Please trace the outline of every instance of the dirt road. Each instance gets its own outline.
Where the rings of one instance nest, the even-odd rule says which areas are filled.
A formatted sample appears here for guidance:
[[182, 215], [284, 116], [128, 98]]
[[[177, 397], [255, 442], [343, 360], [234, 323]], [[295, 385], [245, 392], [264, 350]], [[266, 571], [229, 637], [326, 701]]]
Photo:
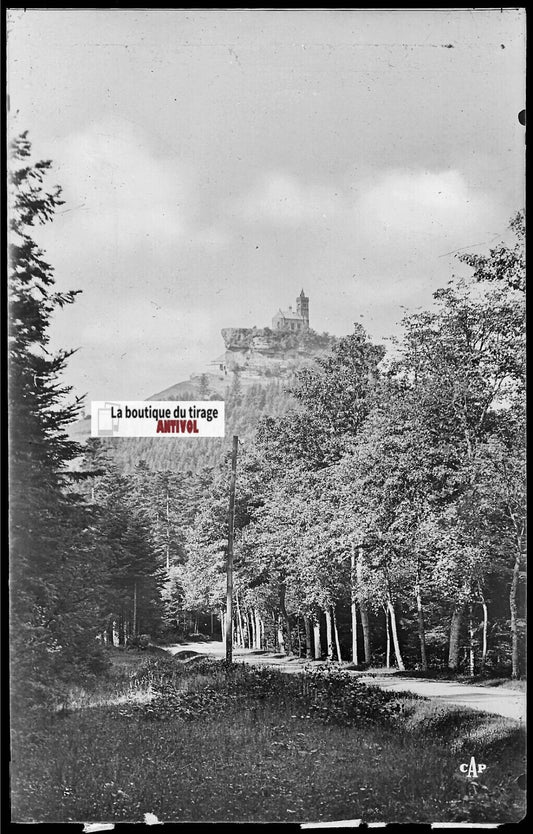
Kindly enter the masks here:
[[[525, 693], [502, 687], [486, 687], [447, 681], [433, 681], [414, 678], [400, 678], [391, 673], [381, 673], [371, 674], [351, 671], [350, 674], [357, 675], [366, 683], [388, 690], [410, 692], [443, 704], [461, 706], [466, 708], [504, 716], [525, 723], [526, 705]], [[234, 651], [234, 660], [255, 665], [265, 665], [274, 666], [288, 672], [299, 672], [308, 662], [297, 658], [290, 659], [284, 656], [268, 653], [257, 654], [247, 649]], [[182, 652], [196, 652], [220, 658], [225, 656], [224, 642], [195, 642], [165, 647], [171, 654], [178, 655]]]

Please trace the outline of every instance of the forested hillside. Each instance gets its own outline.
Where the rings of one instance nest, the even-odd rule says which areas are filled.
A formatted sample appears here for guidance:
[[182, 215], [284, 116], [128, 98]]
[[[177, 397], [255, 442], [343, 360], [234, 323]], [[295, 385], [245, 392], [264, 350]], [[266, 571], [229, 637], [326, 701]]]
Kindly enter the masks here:
[[[190, 439], [177, 437], [161, 443], [161, 438], [104, 438], [101, 442], [108, 455], [119, 469], [125, 473], [132, 472], [140, 461], [144, 461], [151, 470], [167, 469], [176, 472], [199, 472], [204, 468], [219, 465], [231, 443], [232, 434], [238, 434], [243, 440], [252, 437], [256, 425], [261, 418], [268, 415], [275, 417], [282, 416], [295, 404], [287, 389], [287, 382], [271, 381], [264, 384], [256, 383], [242, 389], [238, 379], [228, 386], [223, 395], [207, 393], [206, 399], [223, 399], [225, 403], [225, 415], [226, 437]], [[81, 443], [86, 441], [90, 433], [90, 417], [77, 422], [71, 431], [71, 436]], [[198, 392], [184, 390], [178, 399], [185, 401], [198, 399]], [[174, 400], [177, 396], [169, 396], [168, 401]]]
[[[298, 371], [313, 364], [316, 358], [327, 355], [338, 340], [329, 334], [319, 334], [311, 330], [300, 333], [275, 333], [266, 328], [260, 331], [256, 329], [223, 330], [224, 339], [230, 345], [237, 340], [237, 344], [226, 360], [223, 371], [194, 374], [190, 380], [175, 384], [147, 398], [151, 401], [171, 401], [224, 400], [226, 439], [199, 438], [194, 440], [176, 437], [164, 444], [158, 438], [103, 438], [102, 443], [109, 456], [122, 472], [132, 472], [141, 460], [151, 469], [167, 469], [177, 472], [200, 472], [203, 468], [219, 465], [231, 444], [232, 435], [236, 434], [244, 441], [253, 437], [258, 422], [265, 416], [281, 417], [297, 404], [289, 391]], [[79, 443], [85, 443], [90, 436], [90, 415], [72, 423], [68, 429], [69, 437]], [[253, 349], [252, 343], [258, 332], [270, 344], [266, 354]]]

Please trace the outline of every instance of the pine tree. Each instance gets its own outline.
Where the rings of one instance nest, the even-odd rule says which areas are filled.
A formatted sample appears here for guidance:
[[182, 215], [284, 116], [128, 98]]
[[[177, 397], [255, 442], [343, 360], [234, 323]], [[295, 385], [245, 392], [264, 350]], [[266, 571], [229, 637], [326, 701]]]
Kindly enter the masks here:
[[87, 575], [92, 564], [87, 512], [73, 494], [65, 490], [68, 477], [67, 464], [80, 453], [78, 446], [67, 437], [65, 427], [79, 415], [80, 401], [66, 402], [70, 389], [61, 382], [61, 375], [72, 351], [62, 350], [52, 355], [48, 349], [50, 320], [53, 313], [74, 301], [77, 291], [55, 292], [53, 271], [32, 236], [32, 227], [52, 221], [55, 210], [62, 204], [59, 187], [46, 191], [45, 178], [51, 166], [49, 161], [30, 163], [31, 147], [25, 133], [12, 141], [9, 183], [9, 216], [10, 226], [8, 402], [9, 429], [11, 642], [13, 703], [21, 711], [25, 703], [46, 699], [67, 670], [76, 668], [75, 658], [82, 660], [95, 654], [94, 636], [88, 627], [95, 587]]

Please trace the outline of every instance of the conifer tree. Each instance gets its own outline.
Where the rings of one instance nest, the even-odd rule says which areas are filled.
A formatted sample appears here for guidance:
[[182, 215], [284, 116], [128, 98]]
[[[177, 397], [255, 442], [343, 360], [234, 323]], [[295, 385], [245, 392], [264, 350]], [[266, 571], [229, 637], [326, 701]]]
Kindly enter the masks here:
[[67, 425], [79, 415], [80, 401], [67, 401], [70, 390], [60, 379], [72, 350], [61, 350], [53, 354], [49, 350], [49, 325], [54, 312], [72, 303], [78, 292], [55, 292], [53, 271], [34, 239], [34, 227], [51, 221], [58, 206], [62, 204], [60, 187], [48, 191], [44, 182], [51, 165], [49, 161], [31, 162], [31, 146], [25, 132], [11, 142], [9, 189], [10, 262], [8, 302], [9, 306], [8, 405], [10, 504], [10, 562], [12, 677], [13, 702], [20, 709], [28, 700], [33, 703], [50, 695], [52, 682], [56, 683], [82, 660], [94, 654], [95, 645], [88, 621], [93, 615], [91, 599], [97, 588], [88, 575], [93, 564], [86, 512], [73, 494], [65, 490], [68, 475], [67, 464], [79, 454], [78, 445], [69, 439], [65, 430]]

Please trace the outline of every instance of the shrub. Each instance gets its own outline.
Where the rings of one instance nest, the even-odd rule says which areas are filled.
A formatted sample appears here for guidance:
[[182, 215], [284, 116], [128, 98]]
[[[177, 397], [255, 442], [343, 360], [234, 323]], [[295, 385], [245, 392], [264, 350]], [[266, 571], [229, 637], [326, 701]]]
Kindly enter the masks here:
[[363, 718], [370, 720], [389, 718], [401, 711], [401, 706], [395, 695], [367, 685], [359, 679], [349, 675], [344, 670], [315, 668], [306, 672], [304, 685], [311, 699], [310, 713], [318, 717], [325, 723], [346, 726], [353, 726]]
[[128, 639], [127, 644], [127, 648], [137, 648], [144, 649], [148, 648], [151, 642], [151, 635], [142, 633], [144, 634], [132, 636]]

